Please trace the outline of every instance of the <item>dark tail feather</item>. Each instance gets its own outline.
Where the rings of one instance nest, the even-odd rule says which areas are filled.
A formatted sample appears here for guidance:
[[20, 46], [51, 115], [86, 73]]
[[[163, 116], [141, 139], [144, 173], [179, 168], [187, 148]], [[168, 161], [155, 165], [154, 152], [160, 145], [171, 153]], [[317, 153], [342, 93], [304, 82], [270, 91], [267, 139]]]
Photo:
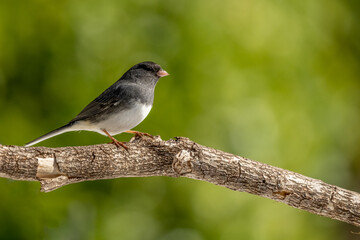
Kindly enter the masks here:
[[61, 134], [67, 132], [72, 131], [71, 127], [72, 125], [73, 124], [69, 123], [46, 134], [26, 144], [25, 147], [28, 147], [45, 140], [50, 138]]

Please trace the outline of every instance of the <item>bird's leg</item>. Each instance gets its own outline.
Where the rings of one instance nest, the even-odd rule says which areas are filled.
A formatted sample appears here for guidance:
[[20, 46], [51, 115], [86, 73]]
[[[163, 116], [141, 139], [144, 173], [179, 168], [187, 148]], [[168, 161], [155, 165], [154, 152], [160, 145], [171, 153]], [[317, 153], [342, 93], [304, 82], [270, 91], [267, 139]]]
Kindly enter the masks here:
[[121, 147], [120, 146], [124, 148], [126, 150], [128, 150], [128, 148], [124, 143], [119, 141], [109, 134], [105, 129], [100, 129], [112, 140], [111, 144], [113, 144], [117, 146], [117, 147]]
[[124, 132], [127, 132], [125, 133], [135, 134], [135, 136], [140, 137], [147, 136], [151, 138], [154, 138], [151, 134], [137, 131], [129, 130]]

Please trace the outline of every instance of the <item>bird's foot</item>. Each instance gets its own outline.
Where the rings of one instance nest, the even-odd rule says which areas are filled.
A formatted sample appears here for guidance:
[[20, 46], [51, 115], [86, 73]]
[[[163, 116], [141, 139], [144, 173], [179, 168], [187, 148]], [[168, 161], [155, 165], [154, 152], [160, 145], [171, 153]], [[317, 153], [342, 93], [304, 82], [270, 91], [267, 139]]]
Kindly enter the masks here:
[[119, 141], [112, 136], [104, 129], [101, 130], [113, 141], [109, 143], [112, 144], [113, 144], [119, 148], [122, 147], [126, 150], [128, 151], [129, 148], [125, 145], [125, 143]]
[[119, 148], [122, 147], [126, 150], [128, 151], [129, 147], [128, 148], [124, 142], [121, 142], [117, 140], [114, 138], [111, 140], [113, 141], [108, 144], [113, 144]]
[[138, 137], [142, 138], [143, 136], [147, 136], [153, 139], [155, 137], [151, 135], [152, 134], [137, 131], [129, 130], [124, 132], [128, 133], [135, 134], [136, 137]]

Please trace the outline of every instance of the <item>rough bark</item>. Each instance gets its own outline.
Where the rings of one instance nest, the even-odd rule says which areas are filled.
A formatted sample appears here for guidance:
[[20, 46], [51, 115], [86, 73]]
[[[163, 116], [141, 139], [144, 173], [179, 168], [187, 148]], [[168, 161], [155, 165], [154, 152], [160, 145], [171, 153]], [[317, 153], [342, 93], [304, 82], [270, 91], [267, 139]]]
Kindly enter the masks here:
[[246, 192], [272, 199], [303, 210], [323, 216], [342, 221], [360, 227], [360, 194], [307, 177], [303, 175], [238, 156], [200, 145], [186, 138], [179, 137], [174, 140], [162, 141], [159, 136], [153, 139], [147, 138], [141, 139], [137, 138], [128, 143], [128, 151], [110, 144], [89, 146], [56, 148], [34, 147], [28, 148], [16, 146], [0, 146], [0, 177], [19, 180], [40, 181], [41, 185], [41, 191], [48, 192], [68, 184], [84, 181], [125, 177], [140, 177], [155, 176], [186, 177], [205, 181], [232, 189], [237, 191]]

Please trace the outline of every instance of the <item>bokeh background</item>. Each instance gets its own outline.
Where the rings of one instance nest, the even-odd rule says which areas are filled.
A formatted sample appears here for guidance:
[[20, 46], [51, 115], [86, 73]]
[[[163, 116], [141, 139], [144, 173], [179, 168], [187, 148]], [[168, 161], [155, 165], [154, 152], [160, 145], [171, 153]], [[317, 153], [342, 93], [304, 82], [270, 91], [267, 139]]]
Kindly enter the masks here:
[[[360, 191], [360, 28], [360, 2], [355, 0], [282, 1], [278, 0], [197, 0], [193, 1], [157, 0], [50, 1], [44, 0], [12, 1], [2, 0], [0, 6], [0, 144], [21, 145], [65, 123], [76, 115], [83, 107], [114, 82], [131, 66], [141, 61], [152, 60], [159, 64], [172, 75], [163, 79], [157, 84], [154, 107], [147, 119], [135, 129], [168, 138], [186, 136], [199, 143], [293, 171], [355, 191]], [[360, 236], [350, 232], [359, 230], [339, 222], [310, 214], [264, 198], [234, 191], [207, 183], [181, 178], [152, 177], [108, 180], [74, 184], [46, 194], [39, 192], [39, 184], [0, 179], [0, 239], [125, 239], [195, 240], [212, 239], [327, 239], [356, 239]], [[104, 136], [89, 132], [74, 132], [61, 135], [40, 144], [49, 147], [97, 144], [109, 142]], [[124, 134], [118, 137], [126, 142], [132, 136]]]

